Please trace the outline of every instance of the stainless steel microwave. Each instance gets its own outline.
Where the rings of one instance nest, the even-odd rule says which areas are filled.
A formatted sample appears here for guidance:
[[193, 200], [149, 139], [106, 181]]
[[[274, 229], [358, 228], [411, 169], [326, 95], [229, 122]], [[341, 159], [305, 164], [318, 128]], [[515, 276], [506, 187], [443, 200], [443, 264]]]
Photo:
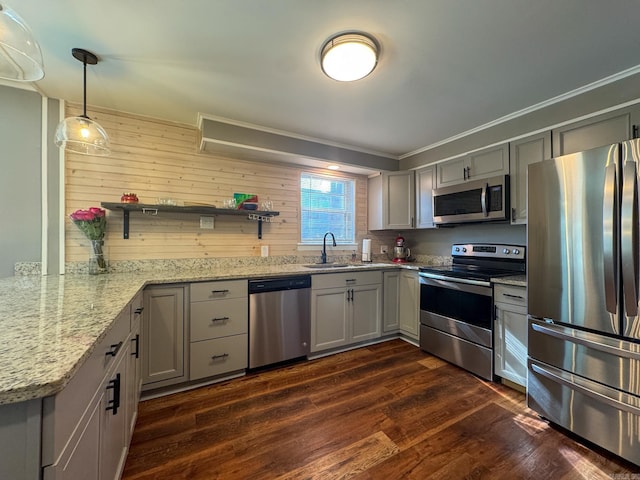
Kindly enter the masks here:
[[509, 175], [503, 175], [486, 179], [467, 181], [461, 184], [435, 189], [433, 193], [433, 220], [436, 225], [508, 220], [509, 216]]

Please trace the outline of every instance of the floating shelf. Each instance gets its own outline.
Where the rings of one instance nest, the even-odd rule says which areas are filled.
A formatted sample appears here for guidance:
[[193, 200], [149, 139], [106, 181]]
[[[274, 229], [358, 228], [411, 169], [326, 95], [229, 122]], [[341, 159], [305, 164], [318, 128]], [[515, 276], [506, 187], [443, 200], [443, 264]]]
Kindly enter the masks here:
[[101, 206], [106, 209], [111, 210], [123, 210], [123, 239], [129, 239], [129, 215], [132, 211], [150, 215], [156, 215], [161, 212], [166, 212], [188, 214], [197, 214], [215, 216], [215, 215], [236, 216], [245, 216], [248, 220], [258, 221], [258, 238], [262, 240], [262, 221], [270, 222], [272, 218], [279, 215], [279, 212], [269, 211], [245, 210], [223, 209], [210, 206], [179, 206], [148, 204], [134, 203], [102, 202]]

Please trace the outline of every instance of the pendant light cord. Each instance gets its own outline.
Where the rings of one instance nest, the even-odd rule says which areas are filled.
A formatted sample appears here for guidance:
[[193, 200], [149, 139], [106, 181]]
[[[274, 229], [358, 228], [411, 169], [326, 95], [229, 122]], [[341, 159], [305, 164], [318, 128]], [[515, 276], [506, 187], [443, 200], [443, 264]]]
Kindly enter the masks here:
[[86, 55], [83, 61], [83, 68], [84, 72], [83, 77], [83, 117], [88, 118], [87, 116], [86, 109], [86, 74], [87, 68]]

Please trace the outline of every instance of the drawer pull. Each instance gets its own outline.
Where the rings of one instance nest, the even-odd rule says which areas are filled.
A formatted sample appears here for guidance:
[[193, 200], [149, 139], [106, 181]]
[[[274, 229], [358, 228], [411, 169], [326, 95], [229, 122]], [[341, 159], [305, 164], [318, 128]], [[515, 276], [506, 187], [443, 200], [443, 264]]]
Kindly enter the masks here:
[[134, 343], [135, 347], [134, 351], [130, 354], [133, 356], [137, 359], [139, 358], [139, 341], [140, 335], [138, 334], [136, 334], [134, 338], [131, 341]]
[[228, 289], [227, 289], [223, 289], [225, 290], [212, 290], [211, 293], [214, 294], [220, 294], [224, 295], [230, 292], [229, 291]]
[[110, 350], [105, 353], [106, 356], [111, 356], [115, 357], [120, 349], [122, 347], [123, 343], [121, 340], [118, 344], [113, 344], [110, 346]]
[[515, 295], [506, 293], [501, 294], [506, 297], [514, 298], [522, 300], [524, 300], [524, 297], [519, 295]]
[[134, 314], [138, 314], [137, 315], [141, 314], [144, 309], [144, 307], [138, 307], [134, 312]]
[[357, 279], [347, 279], [345, 281], [347, 284], [351, 284], [356, 283]]
[[220, 355], [213, 355], [210, 360], [223, 359], [229, 356], [228, 352]]
[[218, 317], [216, 318], [212, 318], [211, 321], [212, 323], [217, 322], [225, 322], [229, 320], [229, 317]]

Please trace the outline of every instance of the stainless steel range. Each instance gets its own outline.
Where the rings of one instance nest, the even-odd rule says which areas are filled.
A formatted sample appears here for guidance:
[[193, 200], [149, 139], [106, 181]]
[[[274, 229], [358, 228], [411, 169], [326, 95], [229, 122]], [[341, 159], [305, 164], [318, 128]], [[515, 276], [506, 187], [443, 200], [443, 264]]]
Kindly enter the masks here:
[[488, 380], [494, 380], [493, 358], [493, 326], [494, 314], [492, 278], [513, 275], [524, 274], [526, 269], [525, 247], [517, 245], [479, 244], [453, 244], [452, 249], [452, 264], [447, 266], [427, 267], [420, 268], [420, 345], [421, 349], [444, 359]]

